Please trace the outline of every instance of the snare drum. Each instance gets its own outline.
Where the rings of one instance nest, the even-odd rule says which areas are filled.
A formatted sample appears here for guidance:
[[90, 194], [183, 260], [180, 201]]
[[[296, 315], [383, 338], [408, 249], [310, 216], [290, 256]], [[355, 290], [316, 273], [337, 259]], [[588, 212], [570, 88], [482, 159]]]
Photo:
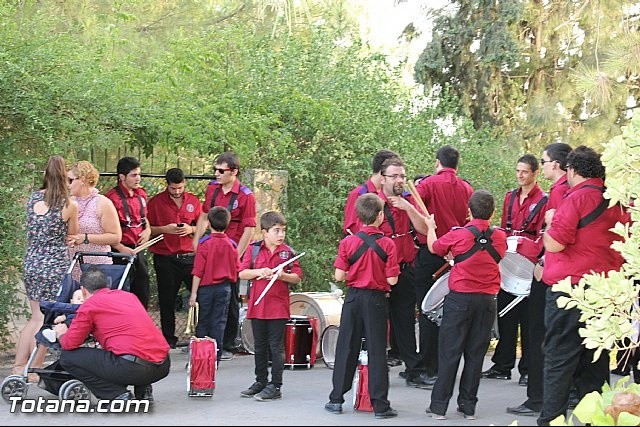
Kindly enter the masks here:
[[505, 291], [515, 296], [529, 296], [535, 264], [524, 256], [516, 252], [518, 239], [523, 237], [517, 236], [509, 236], [507, 239], [507, 251], [499, 264], [501, 279], [501, 288]]
[[421, 307], [422, 311], [428, 319], [440, 326], [443, 312], [443, 308], [444, 299], [450, 290], [448, 281], [450, 274], [449, 270], [434, 282], [434, 283], [423, 299]]
[[251, 325], [251, 319], [246, 319], [247, 307], [241, 307], [239, 314], [239, 327], [238, 331], [241, 349], [250, 354], [254, 354], [255, 352], [254, 340], [253, 333]]
[[306, 316], [292, 316], [286, 324], [285, 329], [284, 343], [285, 351], [285, 357], [284, 366], [293, 369], [296, 367], [306, 367], [307, 369], [313, 367], [311, 355], [313, 343], [313, 329], [309, 320]]
[[[292, 293], [290, 296], [290, 311], [291, 315], [315, 317], [319, 320], [319, 331], [324, 331], [329, 325], [339, 325], [343, 303], [342, 292], [340, 290], [333, 292], [320, 292]], [[316, 354], [321, 356], [321, 342], [317, 342]]]
[[333, 369], [334, 367], [337, 343], [339, 332], [339, 325], [330, 325], [323, 331], [321, 339], [321, 355], [323, 359], [324, 363], [328, 368]]

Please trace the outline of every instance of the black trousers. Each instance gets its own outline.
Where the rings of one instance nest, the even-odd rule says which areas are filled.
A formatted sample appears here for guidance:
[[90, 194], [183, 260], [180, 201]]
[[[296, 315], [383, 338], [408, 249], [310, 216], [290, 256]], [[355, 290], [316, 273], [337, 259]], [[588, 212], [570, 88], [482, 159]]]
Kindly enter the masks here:
[[[150, 296], [150, 284], [148, 267], [148, 263], [144, 251], [142, 251], [136, 255], [129, 274], [130, 283], [129, 287], [130, 292], [136, 295], [146, 310], [149, 306]], [[128, 260], [114, 256], [113, 263], [116, 264], [126, 264]], [[124, 245], [133, 249], [134, 249], [136, 245]]]
[[[498, 328], [500, 336], [494, 354], [491, 359], [494, 364], [493, 368], [501, 372], [511, 372], [515, 365], [517, 345], [518, 345], [518, 333], [520, 330], [521, 344], [521, 357], [518, 364], [518, 370], [521, 375], [528, 374], [529, 319], [529, 298], [527, 297], [514, 306], [502, 317], [498, 317]], [[501, 289], [497, 296], [497, 309], [499, 313], [502, 310], [517, 297]]]
[[240, 305], [239, 288], [240, 278], [236, 282], [231, 284], [231, 295], [227, 315], [227, 320], [225, 328], [222, 349], [229, 351], [233, 351], [237, 349], [240, 344], [236, 340], [238, 336], [239, 322], [239, 311]]
[[603, 351], [597, 361], [593, 362], [594, 350], [587, 349], [583, 344], [578, 331], [580, 327], [584, 327], [584, 323], [580, 322], [581, 311], [576, 308], [568, 310], [557, 307], [557, 298], [568, 295], [561, 292], [553, 292], [549, 288], [546, 293], [545, 320], [546, 333], [544, 341], [544, 348], [545, 354], [544, 363], [543, 404], [541, 413], [537, 421], [539, 425], [549, 425], [550, 421], [561, 415], [566, 416], [571, 387], [574, 382], [580, 398], [593, 391], [600, 391], [604, 383], [609, 381], [609, 351]]
[[542, 281], [537, 281], [534, 279], [531, 286], [528, 305], [529, 311], [529, 345], [527, 349], [528, 363], [528, 370], [527, 399], [524, 404], [527, 408], [537, 411], [541, 411], [543, 400], [543, 375], [544, 357], [543, 344], [545, 332], [544, 320], [546, 293], [550, 287]]
[[418, 308], [420, 312], [419, 318], [420, 340], [420, 355], [422, 367], [429, 377], [438, 374], [438, 349], [439, 333], [440, 327], [430, 320], [421, 312], [420, 308], [424, 298], [433, 285], [434, 281], [432, 275], [447, 262], [443, 258], [433, 254], [425, 247], [420, 247], [414, 263], [414, 283]]
[[478, 400], [477, 396], [482, 370], [485, 355], [488, 349], [492, 328], [496, 313], [496, 301], [494, 295], [475, 293], [462, 293], [451, 291], [445, 298], [443, 306], [443, 316], [440, 328], [439, 357], [439, 364], [438, 377], [431, 394], [430, 409], [435, 413], [445, 415], [453, 393], [461, 356], [465, 358], [460, 380], [457, 404], [465, 414], [475, 414], [476, 405]]
[[357, 366], [362, 337], [365, 338], [368, 357], [368, 389], [374, 412], [383, 412], [389, 409], [390, 405], [388, 398], [389, 378], [386, 360], [388, 302], [384, 292], [373, 290], [348, 287], [341, 314], [340, 328], [336, 346], [336, 353], [332, 380], [333, 388], [329, 396], [330, 401], [334, 403], [344, 403], [344, 394], [351, 389]]
[[251, 319], [251, 325], [254, 338], [254, 346], [255, 376], [257, 382], [268, 383], [268, 377], [269, 355], [271, 355], [272, 366], [271, 369], [271, 383], [278, 387], [282, 385], [283, 381], [284, 359], [284, 337], [285, 327], [289, 319]]
[[405, 368], [407, 373], [407, 378], [412, 379], [419, 375], [425, 370], [416, 349], [415, 325], [416, 317], [416, 297], [415, 293], [413, 267], [404, 263], [396, 285], [392, 287], [390, 299], [390, 313], [393, 333], [394, 332], [400, 357], [405, 364]]
[[158, 297], [160, 313], [161, 328], [163, 335], [170, 346], [175, 348], [178, 339], [175, 333], [175, 301], [183, 283], [189, 291], [191, 291], [192, 281], [192, 272], [194, 260], [194, 256], [190, 256], [179, 258], [174, 255], [164, 255], [154, 254], [153, 258], [158, 290]]
[[169, 374], [171, 362], [169, 356], [161, 363], [149, 366], [126, 360], [106, 350], [96, 348], [83, 347], [73, 350], [62, 350], [60, 358], [60, 362], [63, 368], [71, 375], [82, 382], [98, 399], [113, 399], [126, 392], [128, 384], [138, 387], [149, 385], [165, 377]]

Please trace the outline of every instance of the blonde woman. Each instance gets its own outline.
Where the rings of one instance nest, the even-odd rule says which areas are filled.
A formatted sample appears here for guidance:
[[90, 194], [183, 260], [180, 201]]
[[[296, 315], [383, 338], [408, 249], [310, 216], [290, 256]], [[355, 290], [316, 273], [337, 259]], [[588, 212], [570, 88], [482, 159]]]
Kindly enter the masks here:
[[[100, 194], [96, 187], [99, 177], [97, 169], [88, 161], [78, 161], [67, 173], [68, 183], [71, 195], [78, 205], [79, 232], [71, 238], [70, 257], [79, 251], [86, 252], [111, 252], [111, 246], [121, 241], [121, 228], [116, 210], [111, 200]], [[84, 257], [83, 261], [94, 264], [109, 264], [113, 261], [108, 257]], [[79, 271], [74, 271], [74, 278], [79, 280]]]
[[[42, 188], [31, 194], [27, 204], [27, 247], [23, 265], [23, 280], [29, 301], [31, 316], [21, 332], [16, 347], [16, 352], [13, 370], [15, 374], [22, 374], [35, 344], [35, 335], [43, 324], [44, 317], [40, 309], [39, 302], [54, 300], [60, 287], [64, 275], [70, 263], [67, 253], [67, 243], [69, 237], [78, 233], [78, 205], [68, 195], [66, 162], [61, 156], [51, 156], [48, 161], [44, 176]], [[46, 351], [40, 351], [30, 367], [41, 368]], [[38, 376], [30, 374], [30, 380], [36, 380]]]

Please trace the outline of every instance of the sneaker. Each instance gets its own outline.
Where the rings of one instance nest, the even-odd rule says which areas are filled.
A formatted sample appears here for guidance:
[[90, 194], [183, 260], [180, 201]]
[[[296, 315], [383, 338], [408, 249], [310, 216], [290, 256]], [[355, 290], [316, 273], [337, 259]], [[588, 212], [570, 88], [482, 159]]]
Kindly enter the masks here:
[[387, 356], [387, 366], [389, 367], [393, 367], [402, 365], [403, 362], [399, 358], [391, 356]]
[[147, 385], [145, 386], [134, 386], [134, 395], [137, 400], [149, 400], [147, 401], [152, 402], [154, 401], [152, 385]]
[[502, 372], [492, 368], [489, 369], [481, 373], [481, 378], [494, 379], [506, 380], [510, 380], [511, 376], [510, 372]]
[[254, 382], [249, 388], [245, 390], [240, 393], [242, 397], [252, 397], [256, 395], [262, 391], [266, 386], [266, 384], [259, 382]]
[[373, 416], [377, 419], [386, 419], [396, 417], [398, 416], [398, 412], [393, 409], [390, 406], [386, 411], [380, 412], [375, 412]]
[[282, 396], [280, 388], [271, 383], [269, 383], [262, 391], [254, 396], [254, 399], [261, 401], [266, 401], [280, 399]]
[[443, 414], [437, 414], [433, 412], [430, 408], [431, 407], [427, 407], [426, 411], [425, 411], [427, 415], [428, 415], [435, 420], [445, 420], [447, 419], [445, 415]]
[[519, 386], [527, 387], [528, 385], [528, 374], [524, 374], [520, 376], [519, 383], [518, 381]]
[[221, 353], [220, 360], [231, 360], [234, 358], [234, 354], [231, 352], [226, 350], [222, 350]]
[[467, 420], [475, 420], [478, 418], [474, 415], [476, 414], [468, 414], [463, 411], [459, 406], [457, 409], [457, 413], [461, 415]]

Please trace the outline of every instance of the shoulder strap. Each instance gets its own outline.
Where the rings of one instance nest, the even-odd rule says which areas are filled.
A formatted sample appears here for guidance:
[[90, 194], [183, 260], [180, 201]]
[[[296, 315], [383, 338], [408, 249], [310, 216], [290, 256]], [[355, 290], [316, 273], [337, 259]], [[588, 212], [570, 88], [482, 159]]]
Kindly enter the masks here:
[[512, 189], [511, 194], [510, 200], [508, 206], [506, 224], [506, 228], [509, 233], [512, 229], [512, 207], [517, 195], [517, 189]]
[[254, 264], [258, 254], [261, 246], [262, 240], [251, 243], [252, 248], [251, 249], [251, 256], [250, 269], [254, 269]]
[[[131, 226], [131, 219], [130, 210], [124, 193], [119, 185], [113, 188], [115, 189], [121, 199], [123, 206], [126, 223], [120, 223], [124, 226], [130, 228]], [[139, 203], [141, 220], [140, 224], [145, 227], [146, 221], [145, 209], [143, 201], [140, 195], [136, 193]]]
[[[210, 208], [211, 208], [215, 206], [215, 202], [220, 191], [221, 186], [219, 185], [214, 191], [210, 204]], [[232, 195], [229, 203], [227, 207], [227, 210], [231, 213], [235, 202], [237, 198], [237, 193], [232, 193]]]
[[534, 208], [529, 212], [529, 214], [522, 225], [521, 230], [523, 232], [528, 232], [533, 235], [532, 230], [527, 231], [526, 229], [535, 216], [541, 209], [546, 203], [549, 197], [545, 194], [538, 202]]
[[454, 263], [458, 263], [467, 259], [480, 250], [487, 250], [494, 260], [499, 264], [501, 257], [492, 245], [491, 235], [493, 234], [493, 229], [492, 227], [481, 233], [476, 226], [471, 225], [466, 227], [475, 237], [475, 244], [465, 253], [457, 255], [454, 259]]
[[376, 240], [384, 236], [381, 234], [369, 235], [364, 232], [360, 231], [355, 234], [359, 238], [364, 241], [359, 248], [349, 257], [348, 261], [350, 265], [352, 265], [361, 258], [367, 249], [371, 249], [386, 263], [388, 257], [384, 250], [377, 244]]
[[396, 234], [395, 225], [395, 224], [391, 210], [387, 203], [385, 201], [383, 209], [385, 216], [391, 228], [393, 236], [394, 235]]
[[[577, 227], [579, 229], [584, 227], [590, 224], [595, 221], [598, 217], [604, 213], [608, 207], [609, 201], [603, 197], [603, 199], [596, 207], [596, 208], [584, 217], [579, 220]], [[590, 184], [588, 184], [580, 188], [591, 188], [600, 190], [603, 194], [606, 188]]]

